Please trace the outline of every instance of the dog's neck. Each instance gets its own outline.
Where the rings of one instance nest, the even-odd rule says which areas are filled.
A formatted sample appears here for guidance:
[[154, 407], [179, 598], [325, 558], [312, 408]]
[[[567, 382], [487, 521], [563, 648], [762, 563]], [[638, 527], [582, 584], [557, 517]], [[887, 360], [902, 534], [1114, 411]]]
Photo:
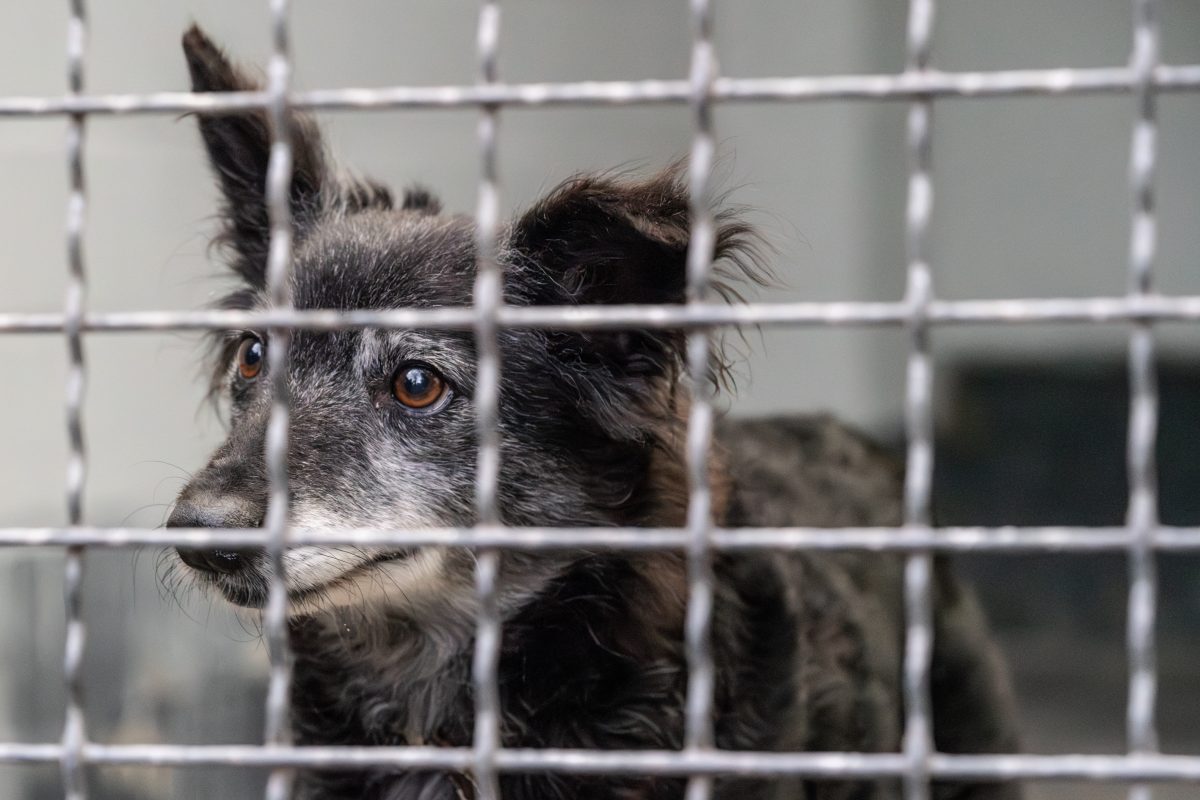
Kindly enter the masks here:
[[[613, 721], [576, 719], [567, 709], [590, 682], [607, 682], [616, 674], [628, 674], [631, 681], [648, 673], [654, 676], [643, 690], [646, 697], [677, 690], [686, 588], [684, 564], [677, 554], [642, 554], [635, 557], [612, 555], [582, 557], [545, 586], [541, 594], [505, 620], [499, 679], [504, 700], [506, 737], [530, 746], [538, 745], [528, 737], [570, 743], [592, 722], [603, 728], [621, 725]], [[421, 624], [403, 616], [382, 614], [371, 618], [327, 615], [292, 621], [292, 645], [296, 655], [294, 697], [298, 738], [305, 743], [344, 744], [470, 744], [473, 703], [469, 686], [474, 628], [472, 618]], [[636, 704], [623, 704], [621, 714], [639, 714]]]
[[[684, 688], [683, 626], [687, 591], [686, 565], [680, 552], [566, 554], [550, 569], [545, 554], [525, 565], [519, 553], [504, 553], [501, 576], [520, 574], [512, 583], [535, 588], [523, 597], [508, 596], [504, 605], [503, 643], [499, 671], [506, 746], [680, 747], [682, 699]], [[294, 699], [298, 740], [314, 744], [407, 744], [470, 745], [474, 712], [471, 688], [471, 668], [476, 610], [473, 604], [448, 605], [416, 615], [398, 610], [341, 610], [293, 621], [292, 643], [296, 656]], [[640, 526], [675, 527], [686, 525], [688, 492], [682, 426], [675, 425], [652, 446]], [[713, 519], [722, 524], [731, 491], [718, 444], [709, 459]], [[608, 710], [581, 712], [578, 698], [617, 691], [621, 699]]]

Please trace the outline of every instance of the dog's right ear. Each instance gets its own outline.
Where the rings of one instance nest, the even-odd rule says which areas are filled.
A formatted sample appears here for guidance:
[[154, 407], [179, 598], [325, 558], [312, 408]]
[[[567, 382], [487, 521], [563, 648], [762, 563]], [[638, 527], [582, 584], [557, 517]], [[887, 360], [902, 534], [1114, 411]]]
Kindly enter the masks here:
[[[219, 240], [231, 247], [235, 256], [232, 268], [253, 288], [263, 288], [270, 237], [266, 195], [266, 186], [271, 144], [271, 131], [268, 116], [263, 109], [198, 113], [200, 131], [223, 198], [221, 213], [223, 231]], [[311, 118], [294, 112], [289, 119], [293, 161], [293, 172], [289, 198], [296, 240], [300, 240], [324, 212], [361, 210], [368, 207], [391, 208], [393, 199], [386, 188], [367, 181], [339, 181], [326, 157], [319, 129]], [[194, 92], [259, 91], [261, 84], [236, 67], [197, 25], [184, 33], [182, 42]]]

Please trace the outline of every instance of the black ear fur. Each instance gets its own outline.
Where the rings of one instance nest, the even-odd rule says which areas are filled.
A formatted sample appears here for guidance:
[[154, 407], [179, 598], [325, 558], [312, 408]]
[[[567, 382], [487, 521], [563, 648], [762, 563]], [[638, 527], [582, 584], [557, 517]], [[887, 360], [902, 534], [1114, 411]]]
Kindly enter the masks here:
[[[200, 130], [223, 197], [222, 216], [224, 230], [219, 240], [231, 247], [236, 257], [232, 267], [251, 286], [260, 287], [264, 284], [269, 231], [266, 197], [266, 179], [270, 155], [271, 135], [268, 117], [263, 110], [198, 113]], [[295, 234], [300, 239], [321, 213], [392, 207], [392, 197], [386, 188], [370, 181], [339, 181], [327, 160], [319, 130], [311, 118], [299, 113], [291, 115], [289, 131], [293, 154], [293, 173], [290, 197]], [[194, 25], [184, 33], [182, 42], [194, 92], [260, 91], [260, 83], [238, 69], [198, 26]]]
[[688, 205], [672, 174], [662, 174], [642, 182], [625, 182], [602, 175], [581, 175], [564, 182], [528, 211], [514, 225], [510, 243], [544, 279], [526, 286], [534, 292], [531, 301], [545, 303], [680, 303], [684, 290], [684, 272], [679, 268], [686, 253], [688, 234]]
[[[513, 304], [563, 305], [588, 304], [677, 304], [685, 301], [690, 219], [689, 197], [680, 164], [646, 179], [627, 179], [609, 175], [581, 175], [563, 183], [525, 213], [512, 226], [507, 243], [511, 265], [506, 289]], [[685, 358], [684, 336], [678, 331], [626, 331], [615, 333], [551, 333], [549, 346], [568, 366], [573, 387], [593, 396], [585, 402], [595, 410], [609, 408], [619, 416], [657, 393], [648, 390], [647, 381], [678, 375]], [[712, 292], [723, 299], [740, 299], [734, 284], [741, 280], [766, 283], [766, 274], [759, 257], [760, 239], [734, 209], [717, 211]], [[713, 364], [713, 378], [724, 376], [728, 362], [718, 347]]]
[[404, 191], [401, 209], [408, 211], [414, 211], [422, 214], [435, 215], [440, 213], [442, 209], [441, 203], [426, 186], [414, 185]]
[[[683, 165], [677, 164], [646, 179], [632, 180], [602, 174], [576, 176], [557, 187], [519, 218], [512, 228], [508, 243], [520, 267], [509, 287], [514, 302], [537, 304], [682, 304], [686, 291], [686, 265], [690, 231], [689, 193], [683, 179]], [[732, 209], [717, 211], [712, 290], [723, 299], [738, 299], [735, 282], [745, 279], [764, 284], [765, 276], [759, 255], [760, 241], [749, 224]]]

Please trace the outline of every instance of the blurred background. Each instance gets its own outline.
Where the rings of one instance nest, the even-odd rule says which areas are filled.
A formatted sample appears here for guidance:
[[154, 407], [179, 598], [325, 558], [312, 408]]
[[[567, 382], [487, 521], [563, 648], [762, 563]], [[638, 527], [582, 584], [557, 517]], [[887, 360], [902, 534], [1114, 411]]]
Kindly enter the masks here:
[[[935, 111], [932, 253], [936, 295], [945, 298], [1078, 297], [1125, 292], [1129, 221], [1127, 167], [1133, 100], [1115, 96], [940, 101]], [[978, 326], [936, 330], [938, 443], [935, 501], [944, 524], [1121, 524], [1125, 515], [1126, 327]], [[723, 105], [716, 114], [724, 181], [775, 245], [783, 288], [760, 293], [761, 299], [896, 300], [904, 288], [905, 104], [853, 103]], [[164, 598], [156, 583], [156, 551], [89, 553], [86, 578], [88, 734], [101, 742], [252, 743], [260, 738], [266, 656], [251, 624], [204, 600]], [[1106, 753], [1124, 749], [1126, 564], [1119, 555], [966, 558], [1015, 672], [1030, 751]], [[165, 114], [91, 118], [87, 127], [89, 308], [107, 310], [201, 308], [226, 284], [206, 250], [215, 198], [193, 121]], [[221, 420], [203, 403], [197, 337], [181, 334], [104, 334], [87, 337], [88, 523], [157, 526], [174, 495], [222, 434]], [[293, 3], [292, 42], [299, 88], [473, 83], [475, 2], [318, 2]], [[687, 75], [690, 29], [684, 0], [524, 0], [504, 8], [501, 73], [509, 81], [665, 78]], [[906, 339], [900, 330], [753, 332], [731, 414], [752, 415], [829, 410], [899, 448]], [[723, 74], [741, 77], [896, 72], [904, 66], [905, 4], [858, 0], [744, 0], [717, 4], [716, 34]], [[939, 6], [933, 63], [944, 70], [1112, 66], [1127, 63], [1132, 33], [1128, 0], [944, 0]], [[683, 106], [504, 111], [500, 147], [504, 203], [513, 212], [574, 171], [617, 166], [653, 168], [688, 152], [690, 112]], [[60, 311], [66, 275], [63, 229], [66, 189], [63, 118], [0, 120], [0, 310]], [[266, 3], [127, 0], [92, 7], [86, 85], [96, 93], [186, 89], [178, 36], [193, 19], [247, 63], [263, 64], [270, 52]], [[0, 527], [64, 524], [64, 343], [59, 335], [0, 336], [6, 410], [0, 421]], [[0, 549], [0, 741], [57, 741], [63, 716], [61, 551]], [[474, 110], [322, 114], [329, 140], [346, 165], [396, 185], [427, 183], [453, 211], [473, 210], [478, 170]], [[1158, 287], [1165, 293], [1200, 293], [1200, 94], [1171, 94], [1160, 98]], [[1162, 520], [1176, 525], [1200, 525], [1200, 328], [1166, 324], [1159, 327], [1162, 422], [1159, 441]], [[1200, 753], [1200, 556], [1162, 556], [1160, 725], [1164, 752]], [[65, 3], [0, 4], [0, 95], [58, 95], [65, 91]], [[247, 798], [260, 796], [260, 774], [208, 768], [201, 770], [105, 769], [94, 776], [97, 798]], [[1200, 63], [1200, 3], [1164, 0], [1161, 10], [1164, 60]], [[61, 796], [56, 767], [0, 767], [0, 796], [33, 800]], [[1123, 787], [1047, 784], [1030, 793], [1037, 800], [1124, 798]], [[1195, 797], [1195, 789], [1163, 788], [1159, 800]]]

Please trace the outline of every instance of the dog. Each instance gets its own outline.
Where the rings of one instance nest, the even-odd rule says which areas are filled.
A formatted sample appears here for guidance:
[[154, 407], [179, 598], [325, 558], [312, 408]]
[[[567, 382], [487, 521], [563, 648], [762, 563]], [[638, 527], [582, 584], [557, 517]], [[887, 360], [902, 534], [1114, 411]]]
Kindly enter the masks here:
[[[752, 551], [714, 555], [715, 745], [729, 751], [898, 751], [904, 718], [901, 683], [903, 644], [902, 559], [892, 554]], [[677, 331], [573, 332], [505, 329], [501, 333], [499, 510], [505, 525], [662, 527], [685, 525], [687, 499], [684, 442], [691, 387], [685, 367], [685, 336]], [[294, 332], [290, 346], [289, 482], [291, 525], [392, 528], [474, 524], [476, 347], [469, 331], [364, 330]], [[687, 669], [684, 642], [687, 572], [682, 553], [590, 551], [503, 553], [497, 595], [504, 630], [498, 669], [504, 746], [676, 750], [683, 745]], [[471, 664], [475, 628], [474, 555], [464, 548], [299, 547], [284, 556], [294, 670], [291, 704], [297, 744], [470, 746], [473, 723]], [[444, 213], [432, 193], [418, 189], [401, 194], [335, 170], [314, 120], [296, 112], [289, 120], [295, 170], [288, 195], [295, 237], [291, 290], [297, 309], [439, 308], [470, 305], [477, 258], [473, 219]], [[690, 204], [679, 166], [648, 177], [578, 175], [559, 186], [503, 228], [498, 247], [506, 302], [515, 306], [682, 303], [685, 293]], [[882, 450], [827, 416], [719, 423], [711, 463], [715, 519], [721, 526], [895, 526], [901, 521], [901, 471]], [[216, 340], [212, 387], [232, 409], [228, 437], [176, 498], [169, 527], [259, 527], [267, 507], [264, 444], [271, 402], [266, 330], [224, 332]], [[932, 687], [935, 746], [946, 753], [1013, 752], [1017, 745], [1012, 701], [1002, 665], [973, 596], [940, 559], [936, 563]], [[264, 111], [198, 113], [199, 128], [222, 196], [220, 244], [240, 286], [220, 304], [229, 310], [265, 308], [269, 232], [266, 191], [271, 131]], [[459, 800], [476, 794], [469, 775], [376, 768], [300, 773], [297, 796], [310, 799]], [[501, 795], [509, 800], [675, 800], [685, 793], [682, 777], [501, 775]], [[237, 606], [259, 610], [267, 599], [270, 568], [262, 551], [177, 549], [180, 573]], [[900, 797], [899, 781], [784, 779], [716, 779], [718, 800], [884, 800]], [[715, 256], [719, 290], [760, 272], [756, 233], [736, 212], [716, 210]], [[257, 90], [258, 86], [195, 26], [182, 39], [194, 92]], [[1020, 790], [1010, 784], [934, 784], [939, 800], [1015, 800]]]

